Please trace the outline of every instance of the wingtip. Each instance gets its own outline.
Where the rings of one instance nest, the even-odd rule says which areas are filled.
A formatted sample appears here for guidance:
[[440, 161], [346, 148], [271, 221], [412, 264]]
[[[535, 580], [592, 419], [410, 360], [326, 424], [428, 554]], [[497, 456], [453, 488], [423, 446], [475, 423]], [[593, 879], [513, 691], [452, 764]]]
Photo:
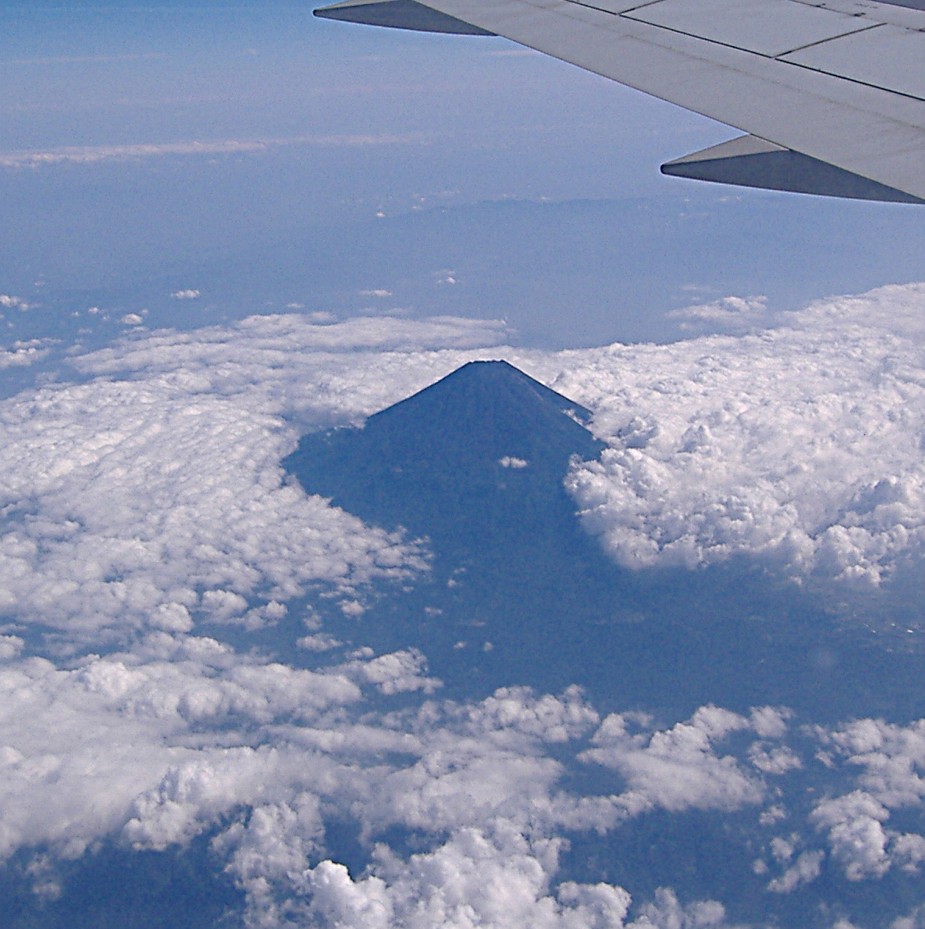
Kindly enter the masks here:
[[414, 0], [345, 0], [335, 4], [314, 9], [312, 14], [324, 19], [434, 33], [489, 36], [494, 34]]
[[661, 165], [660, 170], [663, 175], [746, 187], [842, 198], [921, 204], [921, 199], [822, 161], [753, 136], [745, 135]]

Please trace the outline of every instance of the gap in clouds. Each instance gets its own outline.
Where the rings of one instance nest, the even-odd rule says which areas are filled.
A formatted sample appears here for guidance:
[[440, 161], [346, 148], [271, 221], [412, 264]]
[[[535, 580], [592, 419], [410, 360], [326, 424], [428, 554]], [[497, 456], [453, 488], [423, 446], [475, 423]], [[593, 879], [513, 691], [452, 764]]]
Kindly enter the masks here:
[[131, 852], [108, 840], [76, 860], [62, 861], [52, 848], [29, 849], [14, 856], [0, 872], [0, 891], [3, 897], [3, 925], [7, 927], [43, 926], [79, 929], [124, 926], [127, 916], [135, 925], [164, 926], [184, 925], [190, 929], [205, 929], [227, 920], [228, 914], [242, 909], [243, 895], [208, 848], [209, 834], [193, 840], [187, 847], [160, 851]]
[[[687, 714], [710, 700], [740, 711], [759, 703], [781, 704], [832, 722], [860, 713], [885, 714], [894, 719], [913, 719], [923, 710], [920, 692], [921, 645], [904, 634], [882, 636], [877, 627], [895, 621], [874, 596], [868, 613], [852, 616], [742, 557], [723, 568], [661, 569], [638, 575], [618, 568], [607, 572], [608, 582], [593, 584], [567, 601], [558, 594], [497, 582], [504, 559], [491, 569], [483, 565], [458, 580], [451, 597], [446, 594], [448, 575], [438, 549], [432, 574], [419, 579], [410, 590], [374, 590], [365, 597], [362, 615], [345, 617], [340, 609], [312, 606], [324, 629], [347, 646], [371, 645], [376, 653], [415, 646], [426, 653], [431, 671], [444, 682], [446, 695], [459, 699], [522, 683], [544, 692], [556, 692], [579, 681], [598, 705], [607, 708], [647, 708], [667, 717]], [[318, 658], [301, 653], [295, 644], [305, 633], [297, 621], [260, 634], [260, 643], [296, 666]], [[482, 569], [496, 580], [487, 587]], [[517, 551], [503, 557], [517, 559]]]

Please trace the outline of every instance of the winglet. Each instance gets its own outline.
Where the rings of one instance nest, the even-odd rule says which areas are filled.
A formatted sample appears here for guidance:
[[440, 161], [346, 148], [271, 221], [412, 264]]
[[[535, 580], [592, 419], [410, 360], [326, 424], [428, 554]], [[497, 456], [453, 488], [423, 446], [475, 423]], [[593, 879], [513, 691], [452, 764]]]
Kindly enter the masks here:
[[364, 24], [427, 32], [488, 36], [493, 34], [456, 18], [411, 0], [346, 0], [340, 3], [314, 10], [314, 15], [322, 18]]
[[921, 204], [925, 201], [877, 182], [800, 153], [784, 148], [751, 135], [745, 135], [661, 165], [662, 174], [741, 186], [837, 197]]

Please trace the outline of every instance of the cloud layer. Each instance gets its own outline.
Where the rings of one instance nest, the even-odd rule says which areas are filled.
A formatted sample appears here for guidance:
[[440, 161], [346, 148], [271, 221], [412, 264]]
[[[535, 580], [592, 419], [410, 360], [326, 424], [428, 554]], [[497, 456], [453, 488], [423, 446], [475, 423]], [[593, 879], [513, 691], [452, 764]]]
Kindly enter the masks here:
[[921, 459], [925, 430], [925, 286], [888, 287], [859, 297], [827, 301], [790, 316], [781, 327], [741, 337], [704, 337], [667, 346], [622, 346], [571, 356], [554, 385], [595, 409], [597, 430], [613, 444], [599, 461], [575, 468], [569, 482], [587, 524], [619, 562], [629, 567], [710, 564], [737, 555], [755, 556], [794, 575], [878, 585], [906, 567], [921, 565], [925, 535], [925, 469]]
[[0, 537], [0, 608], [7, 615], [101, 643], [110, 633], [121, 638], [135, 628], [192, 629], [194, 614], [227, 620], [243, 619], [249, 607], [292, 599], [313, 582], [328, 582], [347, 594], [374, 577], [398, 576], [426, 567], [419, 554], [396, 536], [371, 528], [284, 480], [279, 462], [291, 441], [281, 422], [266, 414], [209, 394], [194, 396], [150, 379], [144, 383], [125, 381], [50, 388], [6, 402], [0, 427], [0, 466], [3, 470], [3, 528]]
[[[195, 332], [139, 332], [105, 350], [71, 359], [81, 383], [59, 382], [0, 401], [0, 605], [8, 622], [0, 632], [0, 855], [34, 854], [47, 864], [36, 892], [55, 894], [54, 861], [79, 857], [105, 840], [130, 850], [178, 848], [202, 836], [245, 894], [248, 926], [433, 927], [722, 927], [738, 924], [723, 901], [666, 887], [656, 890], [565, 874], [570, 842], [596, 836], [611, 857], [635, 828], [695, 815], [719, 824], [736, 877], [764, 910], [824, 886], [878, 887], [889, 881], [918, 882], [925, 857], [925, 736], [922, 722], [862, 719], [823, 728], [775, 706], [739, 713], [707, 704], [685, 719], [656, 720], [635, 709], [596, 708], [577, 686], [551, 695], [516, 686], [454, 702], [444, 697], [420, 650], [348, 649], [323, 628], [307, 628], [299, 667], [203, 635], [203, 618], [254, 630], [284, 620], [294, 597], [332, 595], [358, 617], [367, 584], [391, 578], [410, 585], [428, 566], [424, 546], [365, 524], [285, 480], [280, 464], [302, 430], [358, 421], [476, 357], [504, 357], [590, 408], [610, 447], [599, 462], [576, 463], [569, 481], [586, 523], [627, 566], [701, 565], [745, 555], [846, 590], [884, 586], [921, 568], [925, 511], [922, 437], [925, 433], [925, 288], [913, 286], [818, 304], [759, 334], [560, 353], [503, 350], [504, 325], [444, 318], [420, 322], [378, 317], [325, 325], [295, 315], [263, 317]], [[365, 858], [349, 868], [331, 850], [331, 834], [344, 821], [353, 825]], [[900, 929], [922, 925], [921, 910], [907, 907], [884, 917]]]
[[470, 357], [504, 357], [594, 411], [595, 431], [611, 445], [598, 461], [575, 467], [568, 483], [587, 527], [620, 563], [630, 568], [672, 565], [695, 567], [746, 555], [793, 576], [875, 587], [898, 576], [915, 585], [925, 549], [925, 471], [921, 453], [925, 439], [925, 322], [925, 285], [907, 285], [821, 302], [784, 318], [779, 327], [741, 336], [705, 336], [667, 345], [636, 345], [553, 353], [490, 349], [504, 337], [503, 326], [460, 320], [365, 319], [320, 326], [295, 316], [257, 317], [233, 327], [182, 334], [157, 333], [78, 360], [81, 370], [98, 375], [162, 376], [179, 390], [228, 396], [262, 393], [261, 403], [307, 427], [357, 420], [427, 385]]

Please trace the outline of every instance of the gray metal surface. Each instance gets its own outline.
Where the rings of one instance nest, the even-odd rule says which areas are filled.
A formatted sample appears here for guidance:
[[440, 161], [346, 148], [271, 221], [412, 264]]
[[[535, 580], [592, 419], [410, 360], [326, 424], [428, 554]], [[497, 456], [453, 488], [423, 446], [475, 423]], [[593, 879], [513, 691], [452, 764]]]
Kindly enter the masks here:
[[847, 198], [921, 204], [925, 201], [815, 159], [754, 137], [746, 135], [672, 161], [661, 166], [661, 172], [667, 175], [733, 185]]
[[633, 3], [611, 0], [426, 0], [427, 7], [651, 94], [740, 129], [746, 133], [917, 198], [925, 198], [925, 83], [922, 71], [925, 12], [869, 0], [827, 0], [824, 8], [807, 0], [659, 0]]
[[487, 36], [491, 33], [411, 0], [347, 0], [332, 7], [316, 10], [314, 14], [320, 17], [355, 23], [437, 33]]
[[925, 0], [882, 0], [885, 4], [908, 8], [912, 9], [925, 11]]
[[660, 0], [626, 12], [627, 18], [767, 56], [776, 56], [833, 38], [872, 28], [865, 18], [802, 3], [770, 3], [766, 0]]
[[785, 56], [786, 61], [895, 92], [925, 99], [925, 33], [916, 30], [883, 24], [869, 33], [844, 37], [807, 48]]

